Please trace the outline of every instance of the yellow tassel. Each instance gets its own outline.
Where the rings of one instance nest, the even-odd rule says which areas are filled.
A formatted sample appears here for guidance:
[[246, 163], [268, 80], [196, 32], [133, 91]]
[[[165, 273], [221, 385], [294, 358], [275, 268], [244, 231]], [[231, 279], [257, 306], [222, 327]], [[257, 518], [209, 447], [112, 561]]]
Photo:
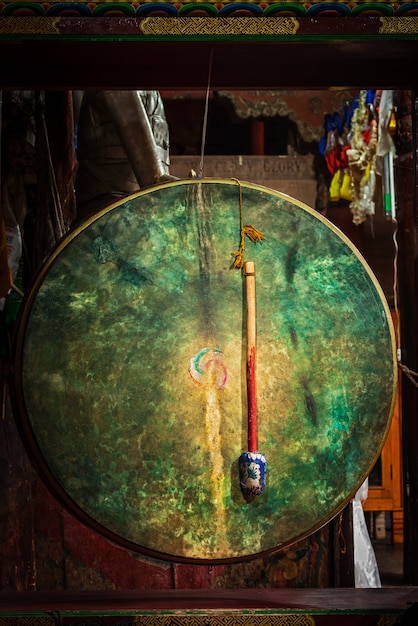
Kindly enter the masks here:
[[251, 224], [247, 224], [244, 228], [244, 234], [247, 235], [250, 240], [254, 242], [260, 241], [264, 239], [264, 235], [259, 231], [252, 225]]
[[396, 110], [392, 109], [388, 127], [388, 131], [391, 136], [394, 136], [395, 133], [397, 128], [397, 124], [395, 111]]
[[245, 236], [248, 236], [249, 239], [254, 242], [260, 241], [264, 239], [264, 235], [253, 226], [250, 224], [243, 226], [243, 214], [242, 191], [240, 181], [237, 179], [233, 179], [238, 184], [239, 190], [240, 227], [241, 240], [239, 249], [232, 253], [233, 260], [232, 265], [232, 269], [241, 269], [244, 264]]

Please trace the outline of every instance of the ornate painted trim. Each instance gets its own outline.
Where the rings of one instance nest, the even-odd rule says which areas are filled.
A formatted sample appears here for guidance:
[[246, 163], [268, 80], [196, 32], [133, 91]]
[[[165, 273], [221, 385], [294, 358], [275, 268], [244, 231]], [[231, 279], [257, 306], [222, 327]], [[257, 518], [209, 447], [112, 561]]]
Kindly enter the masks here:
[[128, 17], [132, 16], [145, 17], [155, 16], [176, 17], [229, 17], [233, 16], [240, 17], [310, 17], [314, 18], [331, 17], [364, 17], [369, 16], [384, 17], [418, 15], [417, 2], [402, 0], [393, 3], [389, 0], [377, 1], [360, 0], [332, 2], [318, 0], [309, 2], [280, 0], [237, 0], [233, 1], [201, 0], [184, 0], [180, 2], [173, 0], [141, 0], [134, 2], [119, 0], [93, 2], [75, 0], [42, 2], [35, 0], [0, 0], [0, 16], [36, 16], [111, 17]]
[[181, 35], [185, 36], [196, 35], [202, 36], [207, 35], [221, 36], [228, 35], [247, 35], [266, 36], [293, 35], [297, 33], [300, 23], [293, 17], [284, 18], [278, 17], [260, 19], [256, 17], [236, 17], [231, 20], [227, 18], [188, 17], [182, 18], [150, 17], [144, 19], [141, 23], [141, 30], [146, 35]]
[[390, 19], [392, 18], [382, 17], [380, 19], [382, 25], [379, 30], [379, 34], [403, 35], [407, 35], [418, 31], [418, 17], [409, 16], [405, 17], [399, 18]]
[[59, 26], [61, 18], [57, 17], [53, 18], [41, 18], [41, 23], [39, 17], [29, 16], [18, 18], [10, 16], [8, 17], [0, 17], [0, 35], [4, 34], [11, 35], [40, 35], [59, 35], [60, 31]]
[[0, 15], [0, 39], [31, 38], [46, 38], [58, 36], [62, 39], [88, 39], [93, 36], [103, 40], [148, 38], [152, 39], [195, 40], [220, 38], [243, 39], [261, 38], [273, 40], [293, 39], [326, 40], [337, 36], [341, 39], [366, 39], [376, 37], [402, 39], [418, 39], [418, 16], [400, 17], [371, 17], [360, 20], [352, 18], [321, 20], [314, 20], [304, 17], [228, 17], [171, 17], [163, 16], [137, 17], [93, 17], [86, 19], [64, 16], [10, 16]]

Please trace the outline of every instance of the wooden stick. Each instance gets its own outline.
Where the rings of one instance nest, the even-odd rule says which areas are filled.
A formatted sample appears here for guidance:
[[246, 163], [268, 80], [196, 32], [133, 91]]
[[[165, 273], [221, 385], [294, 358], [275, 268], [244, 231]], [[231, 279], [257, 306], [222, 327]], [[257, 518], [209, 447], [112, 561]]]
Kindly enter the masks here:
[[256, 389], [256, 302], [255, 269], [253, 262], [246, 262], [244, 266], [246, 301], [247, 366], [246, 379], [247, 384], [248, 426], [248, 451], [242, 453], [239, 459], [239, 472], [241, 491], [248, 502], [265, 491], [266, 485], [266, 479], [267, 463], [265, 455], [257, 451], [257, 412]]
[[257, 448], [257, 409], [256, 386], [256, 294], [255, 271], [254, 262], [249, 261], [244, 264], [244, 269], [246, 288], [246, 324], [247, 346], [247, 391], [248, 413], [248, 448], [249, 452], [256, 452]]

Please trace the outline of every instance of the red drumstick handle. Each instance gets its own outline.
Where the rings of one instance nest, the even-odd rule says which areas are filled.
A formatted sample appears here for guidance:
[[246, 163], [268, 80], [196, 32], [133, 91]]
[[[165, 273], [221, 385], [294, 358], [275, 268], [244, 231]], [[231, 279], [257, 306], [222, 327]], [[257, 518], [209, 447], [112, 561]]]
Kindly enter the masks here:
[[247, 391], [248, 413], [248, 448], [249, 452], [256, 452], [257, 448], [257, 410], [256, 387], [256, 298], [255, 269], [254, 262], [249, 261], [244, 264], [244, 269], [246, 289], [246, 323], [247, 345]]
[[262, 494], [266, 487], [266, 479], [267, 463], [265, 455], [257, 451], [257, 414], [256, 391], [256, 303], [255, 280], [255, 270], [253, 262], [246, 262], [244, 266], [246, 297], [246, 320], [247, 342], [247, 393], [248, 415], [248, 451], [241, 453], [239, 460], [239, 468], [240, 484], [243, 495], [250, 502], [253, 497]]

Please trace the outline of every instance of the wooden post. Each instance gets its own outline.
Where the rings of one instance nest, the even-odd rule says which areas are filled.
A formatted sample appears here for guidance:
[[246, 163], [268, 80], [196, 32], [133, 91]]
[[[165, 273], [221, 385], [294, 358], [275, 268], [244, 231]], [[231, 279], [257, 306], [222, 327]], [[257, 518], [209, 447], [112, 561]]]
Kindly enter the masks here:
[[[411, 370], [417, 371], [418, 337], [418, 309], [417, 305], [418, 285], [418, 244], [416, 236], [417, 204], [417, 134], [418, 101], [414, 92], [402, 91], [398, 95], [397, 109], [398, 113], [398, 155], [396, 160], [395, 179], [397, 207], [399, 258], [398, 266], [399, 302], [401, 321], [401, 362]], [[410, 585], [418, 585], [418, 420], [418, 389], [408, 377], [403, 374], [401, 383], [402, 395], [403, 468], [404, 484], [404, 583]]]
[[246, 322], [247, 330], [247, 387], [248, 409], [248, 448], [249, 452], [257, 452], [257, 410], [256, 387], [256, 305], [255, 282], [255, 267], [253, 262], [249, 261], [245, 263], [246, 299], [246, 304], [247, 318]]
[[260, 120], [254, 120], [251, 125], [251, 154], [260, 156], [264, 155], [265, 144], [264, 133], [264, 122]]

